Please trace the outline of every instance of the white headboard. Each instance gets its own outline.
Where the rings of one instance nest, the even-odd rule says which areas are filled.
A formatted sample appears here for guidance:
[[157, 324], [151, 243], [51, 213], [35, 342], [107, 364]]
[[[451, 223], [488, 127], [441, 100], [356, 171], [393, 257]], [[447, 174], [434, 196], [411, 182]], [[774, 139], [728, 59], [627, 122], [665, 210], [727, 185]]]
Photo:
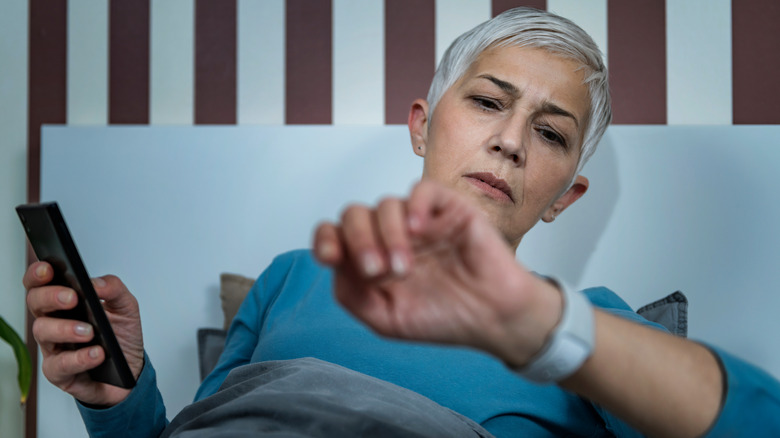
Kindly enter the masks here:
[[[112, 273], [121, 276], [140, 301], [147, 350], [154, 364], [170, 418], [191, 401], [198, 384], [195, 334], [198, 327], [220, 327], [222, 317], [218, 297], [218, 276], [223, 270], [256, 277], [277, 253], [309, 245], [311, 229], [318, 220], [337, 217], [343, 205], [350, 201], [373, 202], [385, 194], [404, 195], [420, 174], [423, 162], [412, 153], [405, 127], [284, 126], [274, 127], [110, 127], [45, 127], [43, 134], [41, 200], [58, 200], [91, 276]], [[522, 243], [518, 259], [534, 270], [559, 276], [579, 287], [606, 285], [622, 295], [634, 308], [679, 289], [691, 300], [689, 336], [719, 345], [780, 375], [780, 350], [773, 334], [780, 333], [776, 269], [780, 261], [780, 214], [776, 176], [780, 170], [780, 127], [670, 127], [620, 126], [611, 128], [584, 174], [591, 179], [590, 192], [551, 225], [540, 223]], [[86, 435], [72, 400], [39, 378], [40, 437]]]

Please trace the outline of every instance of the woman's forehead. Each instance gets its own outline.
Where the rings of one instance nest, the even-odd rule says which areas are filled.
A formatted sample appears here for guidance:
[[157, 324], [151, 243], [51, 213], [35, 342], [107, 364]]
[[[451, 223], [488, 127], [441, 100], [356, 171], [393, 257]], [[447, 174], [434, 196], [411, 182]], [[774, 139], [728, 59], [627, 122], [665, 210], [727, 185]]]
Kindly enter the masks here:
[[576, 115], [583, 126], [590, 109], [590, 95], [585, 80], [585, 71], [577, 61], [540, 48], [509, 46], [507, 47], [495, 47], [482, 52], [452, 88], [460, 87], [474, 83], [492, 83], [505, 92], [519, 94], [526, 90], [538, 94], [546, 105], [551, 103]]
[[549, 71], [558, 71], [572, 76], [577, 79], [576, 83], [584, 83], [585, 73], [586, 68], [579, 61], [549, 50], [532, 46], [491, 46], [480, 53], [468, 67], [461, 78], [471, 75], [479, 74], [481, 68], [502, 68], [508, 71], [521, 72], [537, 69], [543, 69]]

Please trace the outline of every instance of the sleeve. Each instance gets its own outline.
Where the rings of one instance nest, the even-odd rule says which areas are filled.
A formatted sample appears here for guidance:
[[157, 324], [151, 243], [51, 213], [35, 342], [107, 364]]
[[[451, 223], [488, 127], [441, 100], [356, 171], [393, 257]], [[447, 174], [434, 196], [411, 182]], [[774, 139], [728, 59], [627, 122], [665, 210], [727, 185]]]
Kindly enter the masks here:
[[120, 403], [107, 409], [97, 409], [91, 408], [77, 401], [77, 406], [90, 437], [123, 438], [121, 437], [146, 438], [158, 437], [167, 425], [165, 407], [156, 382], [156, 373], [146, 353], [144, 353], [144, 367], [135, 386], [128, 397]]
[[721, 411], [711, 430], [704, 436], [711, 437], [744, 436], [755, 437], [775, 437], [780, 436], [780, 382], [761, 369], [717, 348], [708, 346], [719, 360], [724, 374], [724, 386], [725, 390], [723, 403]]

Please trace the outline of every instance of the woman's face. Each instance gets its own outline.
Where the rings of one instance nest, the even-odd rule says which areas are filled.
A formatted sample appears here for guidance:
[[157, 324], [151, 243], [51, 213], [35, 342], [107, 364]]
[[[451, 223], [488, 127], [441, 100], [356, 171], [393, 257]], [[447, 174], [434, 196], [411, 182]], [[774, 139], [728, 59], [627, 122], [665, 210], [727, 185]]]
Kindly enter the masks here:
[[590, 104], [588, 90], [583, 83], [584, 74], [577, 63], [536, 48], [500, 47], [485, 51], [461, 78], [440, 99], [432, 119], [425, 100], [415, 100], [408, 118], [414, 152], [424, 157], [423, 178], [439, 181], [475, 200], [515, 249], [525, 233], [540, 219], [551, 221], [587, 190], [588, 180], [579, 176], [572, 187], [568, 188], [577, 166]]

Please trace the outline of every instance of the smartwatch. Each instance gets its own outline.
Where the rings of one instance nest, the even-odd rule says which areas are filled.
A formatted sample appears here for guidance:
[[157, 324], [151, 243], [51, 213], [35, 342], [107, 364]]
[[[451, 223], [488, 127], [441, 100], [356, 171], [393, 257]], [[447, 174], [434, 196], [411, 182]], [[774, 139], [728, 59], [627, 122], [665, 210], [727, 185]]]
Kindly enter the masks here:
[[538, 383], [546, 383], [557, 382], [571, 375], [579, 369], [588, 357], [592, 354], [595, 334], [594, 325], [594, 312], [593, 307], [588, 298], [581, 291], [573, 291], [557, 279], [547, 278], [562, 292], [563, 304], [563, 310], [561, 320], [544, 346], [526, 365], [512, 370], [522, 377]]

